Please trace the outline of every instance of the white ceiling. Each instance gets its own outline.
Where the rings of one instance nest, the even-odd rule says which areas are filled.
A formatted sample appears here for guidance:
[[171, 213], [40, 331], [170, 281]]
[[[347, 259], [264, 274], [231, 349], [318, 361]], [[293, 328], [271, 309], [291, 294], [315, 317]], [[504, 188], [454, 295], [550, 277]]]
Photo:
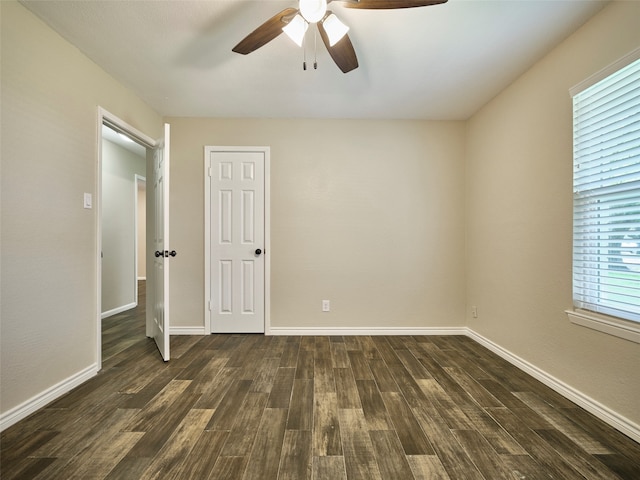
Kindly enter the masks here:
[[[286, 7], [296, 6], [296, 0], [246, 0], [94, 1], [22, 0], [22, 3], [163, 116], [326, 118], [466, 119], [607, 4], [607, 0], [450, 0], [444, 5], [397, 10], [365, 10], [344, 8], [336, 1], [328, 5], [351, 29], [349, 33], [361, 67], [344, 75], [332, 61], [318, 36], [318, 70], [302, 69], [302, 51], [284, 34], [246, 57], [232, 52], [232, 47], [257, 26]], [[313, 63], [313, 34], [307, 39], [307, 61]]]

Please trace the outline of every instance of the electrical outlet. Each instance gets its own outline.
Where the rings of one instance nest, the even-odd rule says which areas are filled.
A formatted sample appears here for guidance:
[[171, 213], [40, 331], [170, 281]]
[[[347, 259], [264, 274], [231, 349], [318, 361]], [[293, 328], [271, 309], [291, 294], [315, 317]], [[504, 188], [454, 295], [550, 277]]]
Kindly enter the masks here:
[[474, 318], [478, 318], [478, 313], [477, 306], [472, 306], [471, 309], [472, 317]]
[[323, 300], [322, 303], [322, 311], [325, 312], [329, 312], [330, 310], [330, 300]]

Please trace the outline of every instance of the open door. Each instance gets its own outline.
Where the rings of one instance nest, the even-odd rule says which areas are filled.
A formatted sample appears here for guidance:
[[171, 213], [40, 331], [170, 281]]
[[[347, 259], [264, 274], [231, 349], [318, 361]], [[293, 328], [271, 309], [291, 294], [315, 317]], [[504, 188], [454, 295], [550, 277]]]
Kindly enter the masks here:
[[169, 260], [176, 255], [176, 252], [169, 249], [169, 174], [170, 124], [164, 124], [164, 138], [158, 140], [153, 157], [153, 168], [154, 172], [153, 179], [154, 210], [155, 214], [154, 223], [154, 242], [153, 275], [154, 280], [153, 291], [153, 321], [151, 327], [151, 335], [154, 339], [162, 356], [164, 361], [169, 361], [170, 357], [169, 314]]

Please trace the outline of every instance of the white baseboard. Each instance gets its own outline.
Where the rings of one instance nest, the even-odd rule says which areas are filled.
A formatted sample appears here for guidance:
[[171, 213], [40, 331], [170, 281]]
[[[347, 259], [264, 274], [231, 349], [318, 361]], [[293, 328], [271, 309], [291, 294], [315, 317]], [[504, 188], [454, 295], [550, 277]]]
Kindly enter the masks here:
[[137, 302], [132, 302], [134, 303], [127, 304], [102, 313], [101, 315], [101, 319], [107, 318], [114, 315], [121, 313], [134, 308], [137, 306]]
[[204, 327], [169, 327], [170, 335], [196, 335], [201, 336], [207, 334]]
[[272, 327], [264, 334], [278, 336], [282, 335], [291, 336], [341, 336], [386, 335], [390, 336], [403, 335], [465, 335], [467, 331], [467, 327], [459, 327], [439, 328], [429, 327], [425, 328], [407, 327], [383, 328], [373, 327], [358, 327], [354, 328], [346, 327], [330, 327], [326, 328], [310, 327], [293, 328], [281, 327]]
[[482, 336], [470, 329], [467, 329], [467, 336], [471, 338], [520, 369], [554, 390], [569, 400], [575, 403], [614, 428], [633, 439], [633, 440], [640, 443], [640, 425], [633, 422], [576, 389], [509, 351]]
[[98, 366], [94, 364], [58, 383], [19, 405], [1, 414], [0, 415], [0, 431], [2, 431], [35, 412], [58, 398], [64, 394], [95, 376], [98, 372]]

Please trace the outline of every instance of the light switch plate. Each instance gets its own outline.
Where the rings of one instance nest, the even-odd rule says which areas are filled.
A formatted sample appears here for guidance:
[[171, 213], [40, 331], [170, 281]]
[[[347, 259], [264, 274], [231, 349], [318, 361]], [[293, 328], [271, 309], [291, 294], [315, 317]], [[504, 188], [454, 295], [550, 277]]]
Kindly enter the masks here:
[[322, 311], [325, 312], [329, 312], [330, 310], [330, 300], [323, 300], [322, 303]]

